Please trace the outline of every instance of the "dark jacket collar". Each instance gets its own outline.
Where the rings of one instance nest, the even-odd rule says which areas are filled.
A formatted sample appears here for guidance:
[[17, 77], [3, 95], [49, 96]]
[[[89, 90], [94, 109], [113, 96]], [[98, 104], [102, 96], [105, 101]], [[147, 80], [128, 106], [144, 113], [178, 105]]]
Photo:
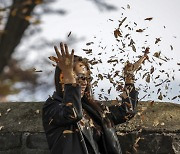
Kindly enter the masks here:
[[[90, 102], [86, 102], [82, 101], [82, 107], [90, 114], [91, 114], [95, 121], [97, 121], [100, 125], [101, 123], [101, 119], [102, 121], [100, 114], [94, 109], [92, 107], [89, 103]], [[59, 95], [58, 94], [55, 90], [52, 96], [52, 98], [57, 100], [61, 102], [62, 102], [63, 98]]]

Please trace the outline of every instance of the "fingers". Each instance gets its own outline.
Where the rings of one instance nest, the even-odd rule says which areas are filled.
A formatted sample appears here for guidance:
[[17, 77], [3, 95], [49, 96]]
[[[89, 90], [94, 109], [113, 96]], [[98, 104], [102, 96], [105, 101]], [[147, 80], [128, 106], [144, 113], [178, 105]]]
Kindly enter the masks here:
[[68, 57], [69, 55], [68, 48], [67, 44], [64, 44], [65, 48], [65, 52]]
[[72, 61], [73, 63], [74, 61], [74, 50], [73, 48], [71, 53]]
[[55, 51], [58, 58], [59, 59], [61, 59], [62, 56], [61, 56], [57, 47], [58, 46], [54, 46]]
[[56, 50], [56, 54], [58, 57], [58, 59], [66, 58], [70, 56], [72, 59], [73, 61], [74, 59], [74, 48], [71, 53], [72, 54], [69, 53], [67, 44], [63, 44], [61, 41], [60, 45], [61, 55], [60, 53], [57, 47], [58, 46], [54, 46], [55, 52]]
[[74, 56], [74, 49], [72, 49], [71, 56], [75, 57]]
[[62, 57], [66, 57], [65, 56], [64, 46], [62, 42], [61, 41], [60, 46]]

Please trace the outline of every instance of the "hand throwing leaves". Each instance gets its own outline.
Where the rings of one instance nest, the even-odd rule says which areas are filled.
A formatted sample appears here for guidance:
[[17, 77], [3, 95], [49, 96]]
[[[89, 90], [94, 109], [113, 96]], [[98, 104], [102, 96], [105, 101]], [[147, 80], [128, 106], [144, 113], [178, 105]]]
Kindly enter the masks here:
[[55, 51], [58, 58], [57, 61], [58, 59], [57, 64], [60, 69], [61, 69], [64, 74], [68, 73], [72, 73], [73, 72], [74, 56], [74, 51], [73, 49], [70, 55], [69, 53], [67, 44], [63, 44], [61, 41], [60, 45], [61, 53], [59, 51], [57, 47], [58, 46], [54, 46]]

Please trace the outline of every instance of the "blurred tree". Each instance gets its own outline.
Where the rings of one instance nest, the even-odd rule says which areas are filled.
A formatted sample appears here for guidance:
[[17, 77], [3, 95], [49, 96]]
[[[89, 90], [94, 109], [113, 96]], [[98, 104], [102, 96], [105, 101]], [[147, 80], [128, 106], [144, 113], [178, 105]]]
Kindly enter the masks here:
[[[7, 6], [3, 8], [0, 8], [1, 13], [0, 22], [1, 27], [4, 27], [4, 29], [0, 31], [0, 100], [2, 101], [6, 101], [5, 97], [9, 94], [14, 94], [19, 92], [20, 90], [19, 88], [15, 88], [15, 84], [18, 82], [27, 82], [32, 83], [29, 85], [35, 85], [36, 83], [36, 75], [29, 71], [23, 70], [18, 66], [18, 62], [15, 60], [11, 59], [11, 55], [15, 50], [16, 46], [19, 44], [24, 32], [28, 27], [30, 24], [29, 20], [31, 19], [31, 14], [36, 5], [42, 3], [42, 0], [13, 0], [12, 5], [7, 7]], [[8, 19], [7, 17], [6, 25], [3, 25], [3, 15], [5, 15], [8, 14]], [[5, 68], [4, 70], [5, 66], [7, 66], [6, 69]]]
[[9, 16], [5, 27], [3, 32], [0, 36], [0, 74], [2, 73], [3, 69], [7, 64], [8, 60], [11, 58], [11, 54], [13, 53], [15, 48], [19, 43], [22, 37], [25, 30], [26, 30], [30, 23], [29, 21], [31, 18], [31, 13], [36, 5], [42, 3], [42, 0], [14, 0], [12, 5], [10, 8]]
[[[38, 83], [37, 78], [38, 80], [38, 75], [34, 73], [36, 70], [25, 70], [21, 68], [22, 62], [11, 58], [13, 53], [14, 53], [15, 49], [20, 43], [21, 40], [24, 35], [24, 32], [28, 29], [29, 25], [33, 24], [35, 25], [40, 24], [40, 16], [43, 14], [54, 14], [65, 15], [66, 11], [62, 9], [58, 9], [56, 10], [52, 9], [49, 5], [45, 5], [56, 1], [54, 0], [49, 1], [47, 0], [7, 0], [5, 1], [0, 1], [0, 101], [5, 100], [5, 97], [10, 94], [14, 94], [19, 92], [23, 89], [27, 88], [32, 90]], [[104, 11], [109, 11], [116, 10], [116, 7], [112, 5], [106, 3], [105, 0], [91, 0], [97, 7], [101, 11], [106, 10]], [[50, 43], [47, 39], [42, 39], [41, 47], [43, 48], [48, 45], [52, 44], [52, 40]], [[25, 35], [28, 37], [39, 31], [38, 27], [37, 29], [33, 28], [34, 29], [30, 29], [29, 35]], [[39, 4], [43, 4], [40, 12], [34, 12], [34, 8]], [[23, 83], [24, 87], [19, 88], [16, 83]], [[71, 43], [72, 41], [76, 42], [77, 38], [66, 40]], [[33, 16], [36, 16], [36, 20], [33, 19]], [[27, 53], [31, 51], [27, 49]], [[38, 48], [37, 46], [34, 48]], [[82, 38], [78, 39], [81, 40]]]

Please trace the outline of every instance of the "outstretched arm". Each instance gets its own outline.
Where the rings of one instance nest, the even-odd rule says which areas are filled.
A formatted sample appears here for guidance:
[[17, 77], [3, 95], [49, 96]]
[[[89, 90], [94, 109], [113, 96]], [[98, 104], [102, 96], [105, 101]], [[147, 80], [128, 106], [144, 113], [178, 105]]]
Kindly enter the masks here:
[[123, 92], [121, 98], [122, 96], [122, 101], [121, 105], [117, 105], [111, 106], [109, 108], [110, 114], [109, 114], [115, 125], [123, 123], [131, 119], [136, 113], [136, 109], [138, 102], [138, 91], [135, 89], [134, 84], [128, 84], [130, 85], [125, 85]]
[[143, 62], [148, 58], [146, 54], [142, 56], [141, 56], [138, 61], [133, 64], [133, 71], [137, 71]]
[[124, 67], [124, 75], [125, 85], [123, 89], [122, 88], [122, 93], [121, 95], [122, 101], [121, 105], [114, 106], [110, 106], [109, 108], [110, 114], [109, 114], [113, 121], [115, 125], [118, 124], [125, 122], [131, 119], [136, 113], [136, 109], [138, 102], [138, 92], [135, 88], [134, 83], [135, 78], [134, 75], [135, 71], [137, 71], [143, 62], [147, 59], [148, 59], [148, 55], [147, 57], [148, 52], [144, 52], [146, 53], [142, 56], [141, 56], [139, 60], [133, 64], [129, 63]]

